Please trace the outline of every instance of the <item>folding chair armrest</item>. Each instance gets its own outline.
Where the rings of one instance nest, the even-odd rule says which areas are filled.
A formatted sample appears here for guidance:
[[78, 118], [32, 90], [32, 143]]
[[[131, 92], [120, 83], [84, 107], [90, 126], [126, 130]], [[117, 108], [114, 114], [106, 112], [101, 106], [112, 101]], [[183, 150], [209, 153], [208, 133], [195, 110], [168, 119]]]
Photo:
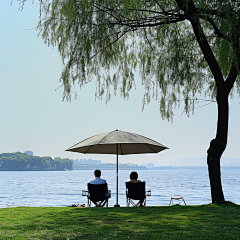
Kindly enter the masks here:
[[104, 195], [108, 198], [111, 198], [111, 190], [108, 190], [108, 192]]
[[147, 197], [151, 196], [151, 190], [147, 190], [149, 191], [146, 191], [146, 195]]
[[82, 190], [82, 196], [88, 196], [88, 191], [84, 190]]

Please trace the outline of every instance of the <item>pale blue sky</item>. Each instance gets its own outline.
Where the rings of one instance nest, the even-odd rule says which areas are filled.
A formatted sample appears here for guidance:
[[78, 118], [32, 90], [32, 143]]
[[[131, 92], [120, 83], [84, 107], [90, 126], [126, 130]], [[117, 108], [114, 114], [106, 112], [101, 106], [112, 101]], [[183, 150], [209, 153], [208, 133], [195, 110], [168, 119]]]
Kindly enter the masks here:
[[[10, 7], [10, 0], [0, 1], [0, 28], [1, 32], [0, 45], [0, 71], [1, 75], [0, 100], [0, 153], [31, 150], [36, 155], [42, 156], [98, 159], [104, 162], [115, 162], [115, 156], [107, 155], [87, 155], [65, 152], [64, 150], [76, 143], [88, 137], [93, 135], [118, 129], [135, 133], [151, 138], [171, 148], [158, 154], [124, 156], [120, 156], [119, 160], [124, 163], [129, 162], [136, 163], [153, 162], [157, 165], [166, 164], [166, 160], [179, 159], [186, 157], [201, 157], [206, 156], [206, 151], [209, 145], [209, 141], [215, 137], [217, 109], [215, 103], [196, 110], [194, 115], [189, 118], [179, 109], [175, 110], [174, 124], [160, 118], [158, 102], [154, 100], [141, 112], [142, 106], [143, 89], [139, 83], [136, 91], [132, 90], [129, 101], [125, 101], [118, 96], [113, 98], [106, 107], [105, 101], [95, 100], [95, 82], [90, 83], [80, 90], [76, 87], [78, 94], [77, 100], [73, 99], [71, 103], [62, 101], [62, 89], [55, 91], [58, 86], [62, 67], [61, 60], [56, 49], [46, 46], [36, 31], [23, 29], [33, 29], [38, 23], [38, 5], [28, 1], [23, 11], [19, 11], [16, 2]], [[234, 100], [230, 100], [229, 142], [224, 156], [231, 158], [240, 158], [239, 100], [236, 93]], [[136, 80], [140, 82], [139, 76]]]

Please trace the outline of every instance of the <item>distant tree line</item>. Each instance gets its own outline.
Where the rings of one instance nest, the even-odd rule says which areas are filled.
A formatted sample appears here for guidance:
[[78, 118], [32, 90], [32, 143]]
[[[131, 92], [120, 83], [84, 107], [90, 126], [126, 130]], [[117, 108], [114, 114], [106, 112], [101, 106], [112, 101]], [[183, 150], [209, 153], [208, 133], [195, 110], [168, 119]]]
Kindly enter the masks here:
[[43, 170], [47, 171], [56, 170], [72, 170], [72, 167], [73, 163], [71, 159], [65, 158], [63, 159], [59, 157], [58, 158], [44, 157], [34, 156], [28, 155], [24, 153], [18, 152], [14, 153], [4, 153], [0, 154], [0, 171], [24, 171]]

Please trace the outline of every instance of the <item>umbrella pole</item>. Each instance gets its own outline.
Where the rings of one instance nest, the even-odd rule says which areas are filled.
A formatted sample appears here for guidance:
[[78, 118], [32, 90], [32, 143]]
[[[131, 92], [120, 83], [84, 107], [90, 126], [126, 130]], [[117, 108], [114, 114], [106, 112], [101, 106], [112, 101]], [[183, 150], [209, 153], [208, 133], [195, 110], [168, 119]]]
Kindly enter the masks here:
[[116, 144], [117, 150], [117, 157], [116, 172], [116, 205], [113, 206], [115, 207], [120, 207], [120, 205], [118, 203], [118, 144]]

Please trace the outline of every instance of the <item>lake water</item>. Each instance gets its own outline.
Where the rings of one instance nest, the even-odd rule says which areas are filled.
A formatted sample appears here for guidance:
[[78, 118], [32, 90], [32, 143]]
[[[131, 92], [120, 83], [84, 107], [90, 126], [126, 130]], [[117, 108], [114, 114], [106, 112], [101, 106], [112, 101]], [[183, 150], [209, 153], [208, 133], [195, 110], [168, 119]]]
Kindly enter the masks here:
[[[87, 203], [87, 199], [81, 195], [82, 190], [86, 190], [86, 183], [93, 179], [93, 170], [73, 170], [71, 171], [0, 171], [0, 208], [19, 206], [31, 206], [35, 207], [44, 206], [67, 206], [79, 203]], [[207, 204], [211, 202], [211, 198], [207, 168], [199, 168], [173, 168], [169, 170], [138, 170], [139, 179], [146, 181], [146, 189], [152, 191], [152, 196], [147, 199], [147, 206], [160, 206], [168, 205], [173, 195], [181, 195], [185, 200], [187, 205], [196, 205]], [[240, 168], [222, 168], [222, 182], [225, 199], [235, 203], [240, 204]], [[102, 178], [107, 180], [109, 188], [112, 193], [112, 197], [109, 201], [109, 206], [116, 204], [116, 172], [113, 170], [102, 170]], [[119, 204], [126, 207], [125, 187], [125, 183], [129, 178], [130, 170], [119, 170]]]

